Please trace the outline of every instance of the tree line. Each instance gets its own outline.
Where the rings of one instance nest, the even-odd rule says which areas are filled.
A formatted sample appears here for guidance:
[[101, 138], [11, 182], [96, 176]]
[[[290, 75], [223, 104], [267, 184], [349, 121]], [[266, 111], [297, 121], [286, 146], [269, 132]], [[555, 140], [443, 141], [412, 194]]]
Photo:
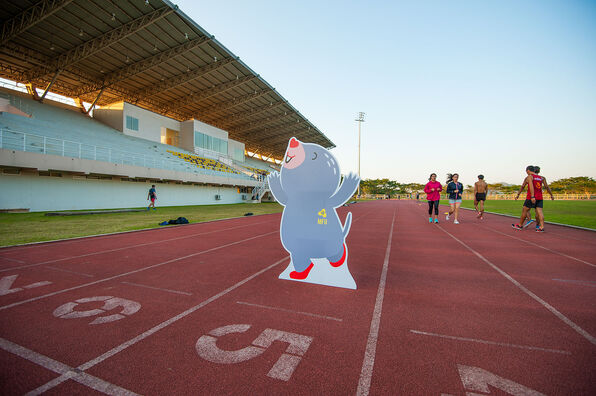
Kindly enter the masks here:
[[[418, 192], [422, 193], [424, 189], [424, 184], [416, 183], [400, 183], [396, 181], [386, 178], [382, 179], [365, 179], [360, 181], [360, 188], [362, 193], [371, 195], [380, 194], [390, 195], [409, 194]], [[549, 185], [553, 193], [583, 194], [596, 193], [596, 181], [591, 177], [584, 176], [582, 177], [575, 177], [565, 178], [549, 182]], [[489, 184], [488, 185], [489, 191], [507, 194], [511, 193], [515, 193], [520, 190], [521, 185], [507, 185], [500, 183]], [[473, 192], [473, 185], [466, 185], [466, 191]]]

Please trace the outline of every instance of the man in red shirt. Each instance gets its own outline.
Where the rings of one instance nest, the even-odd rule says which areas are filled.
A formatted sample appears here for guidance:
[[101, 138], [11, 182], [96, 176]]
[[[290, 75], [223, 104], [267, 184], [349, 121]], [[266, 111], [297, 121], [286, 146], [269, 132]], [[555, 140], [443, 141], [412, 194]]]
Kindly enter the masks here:
[[[519, 224], [512, 224], [512, 227], [517, 230], [521, 230], [523, 229], [522, 225], [528, 214], [531, 208], [535, 208], [538, 227], [535, 232], [544, 232], [543, 198], [542, 187], [544, 185], [551, 196], [551, 200], [555, 200], [545, 178], [536, 174], [534, 166], [528, 166], [526, 169], [527, 176], [523, 184], [528, 184], [528, 190], [526, 198], [524, 202], [522, 213]], [[518, 200], [521, 190], [519, 191], [515, 199]]]

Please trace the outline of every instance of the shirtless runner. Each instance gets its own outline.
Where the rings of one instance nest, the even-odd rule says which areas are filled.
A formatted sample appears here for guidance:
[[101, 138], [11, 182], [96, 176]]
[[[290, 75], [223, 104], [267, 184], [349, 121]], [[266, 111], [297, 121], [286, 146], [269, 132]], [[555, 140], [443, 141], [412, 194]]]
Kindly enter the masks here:
[[[484, 175], [478, 175], [478, 181], [474, 185], [474, 195], [475, 197], [474, 204], [477, 214], [477, 218], [483, 219], [484, 207], [484, 203], [486, 199], [486, 196], [488, 192], [488, 186], [484, 179]], [[479, 211], [478, 205], [480, 205], [480, 209]]]

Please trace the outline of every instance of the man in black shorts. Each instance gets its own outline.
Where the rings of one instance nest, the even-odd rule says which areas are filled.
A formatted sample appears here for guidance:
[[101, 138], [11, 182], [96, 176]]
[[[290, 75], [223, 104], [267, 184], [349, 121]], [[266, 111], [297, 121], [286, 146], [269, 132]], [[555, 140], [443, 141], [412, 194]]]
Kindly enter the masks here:
[[518, 224], [512, 224], [512, 227], [517, 230], [523, 230], [523, 224], [527, 217], [529, 212], [533, 208], [542, 207], [543, 201], [542, 203], [541, 186], [540, 189], [540, 198], [538, 203], [535, 194], [535, 186], [534, 181], [535, 173], [535, 167], [531, 165], [526, 167], [526, 173], [527, 175], [522, 184], [522, 187], [514, 199], [517, 200], [526, 184], [528, 188], [527, 196], [522, 208], [522, 213]]
[[[478, 180], [474, 186], [474, 191], [475, 197], [474, 204], [477, 214], [477, 218], [483, 219], [484, 207], [484, 203], [486, 199], [486, 196], [488, 192], [487, 184], [484, 180], [484, 175], [478, 175]], [[480, 211], [478, 206], [480, 205]]]

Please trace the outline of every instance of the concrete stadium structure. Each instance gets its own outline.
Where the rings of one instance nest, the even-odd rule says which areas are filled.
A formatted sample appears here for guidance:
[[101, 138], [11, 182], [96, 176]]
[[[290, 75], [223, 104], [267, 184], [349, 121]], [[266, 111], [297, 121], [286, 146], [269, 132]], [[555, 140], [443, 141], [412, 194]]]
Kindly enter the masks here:
[[[146, 205], [147, 190], [153, 184], [157, 185], [159, 206], [247, 202], [271, 198], [266, 183], [266, 174], [277, 167], [283, 157], [287, 141], [293, 136], [331, 148], [334, 144], [282, 97], [277, 91], [214, 38], [170, 2], [161, 0], [112, 2], [105, 0], [92, 0], [88, 2], [9, 0], [0, 12], [4, 24], [0, 41], [0, 77], [26, 86], [26, 93], [4, 87], [0, 92], [0, 210], [23, 209], [33, 211], [139, 207]], [[72, 106], [49, 99], [52, 93], [75, 99]]]

